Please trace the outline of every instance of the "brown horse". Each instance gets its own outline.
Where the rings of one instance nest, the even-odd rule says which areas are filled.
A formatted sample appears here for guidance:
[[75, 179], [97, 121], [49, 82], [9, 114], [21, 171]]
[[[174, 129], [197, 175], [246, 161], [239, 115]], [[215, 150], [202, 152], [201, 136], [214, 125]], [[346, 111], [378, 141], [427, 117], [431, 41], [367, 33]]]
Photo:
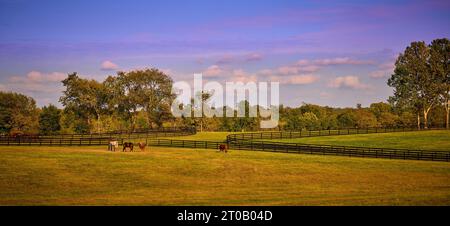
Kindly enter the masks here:
[[141, 151], [145, 151], [146, 143], [143, 142], [139, 142], [138, 144]]
[[125, 148], [129, 148], [131, 152], [132, 150], [133, 152], [133, 143], [131, 142], [124, 142], [123, 145], [123, 152], [127, 149]]
[[228, 145], [226, 144], [220, 144], [219, 147], [219, 152], [222, 152], [227, 153], [228, 147]]

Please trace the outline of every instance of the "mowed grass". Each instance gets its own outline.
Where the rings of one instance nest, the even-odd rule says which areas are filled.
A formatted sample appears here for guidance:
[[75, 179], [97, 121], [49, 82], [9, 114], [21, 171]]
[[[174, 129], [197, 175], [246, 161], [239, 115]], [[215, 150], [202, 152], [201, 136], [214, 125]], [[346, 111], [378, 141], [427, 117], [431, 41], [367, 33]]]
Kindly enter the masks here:
[[310, 137], [291, 139], [283, 139], [271, 140], [269, 141], [312, 144], [335, 145], [349, 146], [370, 147], [398, 148], [402, 148], [414, 150], [420, 149], [429, 150], [450, 151], [450, 130], [437, 130], [435, 131], [403, 132], [369, 134], [347, 135], [332, 136]]
[[244, 151], [231, 151], [226, 154], [210, 150], [200, 150], [151, 147], [145, 152], [124, 153], [120, 152], [107, 152], [105, 147], [0, 147], [0, 205], [450, 205], [450, 163], [442, 162], [414, 161], [324, 156]]

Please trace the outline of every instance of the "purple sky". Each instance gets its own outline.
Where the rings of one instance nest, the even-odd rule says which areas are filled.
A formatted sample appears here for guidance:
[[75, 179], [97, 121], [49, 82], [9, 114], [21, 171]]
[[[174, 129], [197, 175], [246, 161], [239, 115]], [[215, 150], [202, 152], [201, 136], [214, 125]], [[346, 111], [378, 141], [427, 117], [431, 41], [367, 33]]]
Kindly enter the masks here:
[[436, 38], [450, 37], [450, 1], [233, 1], [50, 1], [0, 0], [0, 90], [21, 92], [34, 97], [40, 107], [49, 103], [57, 104], [62, 89], [60, 81], [70, 72], [76, 71], [83, 77], [101, 80], [119, 70], [129, 70], [147, 67], [156, 67], [166, 72], [176, 80], [191, 80], [194, 73], [203, 73], [209, 80], [226, 81], [279, 81], [281, 85], [280, 103], [296, 107], [303, 102], [334, 106], [355, 106], [358, 102], [366, 106], [372, 102], [385, 101], [392, 91], [386, 84], [396, 57], [410, 42], [419, 40], [429, 42]]

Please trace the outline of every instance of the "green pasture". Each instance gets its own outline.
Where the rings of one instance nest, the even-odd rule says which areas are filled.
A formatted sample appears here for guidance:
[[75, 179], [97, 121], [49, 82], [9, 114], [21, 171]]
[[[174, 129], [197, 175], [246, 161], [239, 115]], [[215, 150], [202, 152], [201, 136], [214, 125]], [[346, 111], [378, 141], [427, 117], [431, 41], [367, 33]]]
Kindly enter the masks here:
[[210, 150], [202, 150], [150, 147], [144, 152], [107, 152], [105, 147], [35, 147], [2, 146], [0, 150], [0, 205], [450, 205], [450, 164], [445, 162], [414, 161], [293, 154], [240, 151], [231, 151], [226, 154]]
[[281, 139], [271, 140], [269, 141], [310, 144], [333, 145], [369, 147], [400, 148], [415, 150], [419, 149], [428, 150], [450, 151], [450, 130], [432, 130], [430, 131], [408, 132], [382, 133], [347, 135], [329, 136], [309, 137], [290, 139]]

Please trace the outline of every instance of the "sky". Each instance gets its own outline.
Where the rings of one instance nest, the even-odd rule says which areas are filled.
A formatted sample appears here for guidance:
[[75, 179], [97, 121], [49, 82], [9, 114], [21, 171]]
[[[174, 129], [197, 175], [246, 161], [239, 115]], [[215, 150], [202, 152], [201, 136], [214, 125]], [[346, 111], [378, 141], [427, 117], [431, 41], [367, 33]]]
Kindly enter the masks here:
[[40, 107], [51, 103], [61, 107], [58, 101], [63, 89], [61, 82], [69, 73], [76, 72], [82, 77], [101, 81], [109, 75], [115, 75], [117, 71], [126, 71], [145, 68], [157, 68], [168, 74], [176, 81], [192, 81], [194, 73], [202, 73], [205, 80], [222, 82], [229, 81], [280, 81], [280, 103], [295, 107], [305, 102], [336, 107], [354, 107], [358, 103], [368, 107], [369, 103], [384, 101], [392, 94], [392, 89], [385, 84], [393, 70], [396, 57], [413, 41], [424, 41], [428, 43], [437, 38], [450, 38], [450, 1], [266, 1], [262, 0], [230, 1], [133, 1], [98, 0], [94, 1], [52, 1], [0, 0], [0, 90], [18, 92], [32, 96]]

